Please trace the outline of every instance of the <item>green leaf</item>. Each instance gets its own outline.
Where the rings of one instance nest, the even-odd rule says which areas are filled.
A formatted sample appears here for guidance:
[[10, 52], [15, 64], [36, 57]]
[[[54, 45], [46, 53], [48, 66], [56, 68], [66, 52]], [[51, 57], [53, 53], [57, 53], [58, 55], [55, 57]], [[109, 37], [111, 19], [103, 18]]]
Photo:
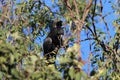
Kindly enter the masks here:
[[31, 61], [34, 65], [35, 63], [37, 59], [38, 58], [34, 55], [32, 55], [31, 57], [30, 55]]
[[1, 71], [0, 73], [0, 79], [4, 78], [3, 77], [3, 75]]
[[70, 66], [69, 73], [69, 74], [72, 80], [75, 76], [75, 71], [73, 65], [71, 68]]
[[6, 62], [6, 58], [3, 56], [4, 57], [0, 57], [0, 63], [2, 63]]
[[83, 78], [83, 80], [86, 80], [87, 78], [87, 74], [83, 71], [79, 72], [81, 73], [81, 78]]
[[11, 54], [10, 57], [10, 63], [12, 64], [14, 61], [14, 55]]
[[59, 60], [60, 64], [62, 64], [66, 63], [71, 62], [71, 59], [70, 58], [60, 57]]
[[12, 69], [12, 73], [11, 71], [12, 75], [13, 75], [17, 78], [20, 79], [23, 77], [19, 75], [20, 73], [16, 70], [18, 69]]
[[75, 76], [75, 80], [81, 80], [81, 73], [77, 73]]

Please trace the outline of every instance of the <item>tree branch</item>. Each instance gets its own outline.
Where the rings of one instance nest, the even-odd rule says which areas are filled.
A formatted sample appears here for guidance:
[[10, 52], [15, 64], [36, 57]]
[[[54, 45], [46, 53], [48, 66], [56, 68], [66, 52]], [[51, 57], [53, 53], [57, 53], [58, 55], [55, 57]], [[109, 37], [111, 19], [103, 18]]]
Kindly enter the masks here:
[[102, 14], [103, 7], [102, 2], [102, 0], [100, 0], [101, 12], [100, 16], [101, 16], [104, 23], [106, 27], [108, 34], [111, 40], [111, 38], [112, 38], [110, 34], [110, 31], [107, 23], [105, 19]]

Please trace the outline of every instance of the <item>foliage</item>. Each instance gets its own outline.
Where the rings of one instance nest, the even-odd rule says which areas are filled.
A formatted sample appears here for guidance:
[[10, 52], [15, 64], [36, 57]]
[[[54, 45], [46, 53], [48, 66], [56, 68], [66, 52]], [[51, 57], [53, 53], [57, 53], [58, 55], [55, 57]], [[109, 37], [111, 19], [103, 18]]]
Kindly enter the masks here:
[[[60, 57], [59, 59], [61, 64], [62, 65], [58, 66], [55, 64], [49, 64], [49, 62], [53, 62], [56, 60], [54, 59], [47, 60], [43, 57], [39, 55], [42, 55], [42, 46], [35, 43], [35, 39], [39, 36], [43, 36], [47, 33], [42, 30], [47, 26], [51, 24], [51, 22], [54, 18], [54, 16], [50, 9], [49, 8], [44, 2], [44, 1], [35, 0], [21, 1], [19, 2], [8, 0], [8, 2], [5, 2], [1, 9], [0, 28], [0, 72], [0, 79], [6, 79], [4, 80], [10, 79], [25, 80], [23, 79], [38, 80], [48, 80], [46, 79], [55, 80], [53, 79], [61, 80], [62, 78], [62, 72], [58, 69], [65, 70], [66, 72], [66, 68], [67, 64], [72, 69], [74, 70], [74, 66], [72, 66], [74, 60], [77, 66], [78, 61], [75, 61], [75, 58], [73, 59], [68, 63], [69, 58], [70, 59], [71, 53], [69, 53], [69, 55], [67, 59], [60, 61], [65, 57]], [[75, 74], [75, 71], [72, 71], [67, 68], [68, 72], [64, 73], [64, 78], [68, 79], [69, 77], [79, 79], [79, 75], [83, 73], [82, 71], [77, 75], [73, 76], [70, 74]], [[81, 65], [80, 64], [79, 69], [81, 69]], [[25, 29], [26, 31], [23, 30]], [[69, 75], [71, 76], [66, 76]]]
[[[45, 62], [44, 58], [40, 57], [41, 52], [42, 50], [41, 46], [38, 45], [34, 43], [34, 41], [39, 34], [42, 29], [46, 26], [47, 26], [47, 23], [44, 22], [48, 22], [50, 18], [49, 19], [51, 13], [47, 7], [40, 1], [29, 0], [25, 2], [23, 1], [19, 2], [19, 3], [9, 0], [10, 1], [6, 2], [4, 6], [2, 6], [1, 12], [2, 12], [1, 16], [0, 29], [0, 68], [0, 79], [16, 79], [20, 80], [27, 79], [48, 79], [48, 78], [53, 80], [54, 79], [60, 79], [60, 74], [53, 65], [51, 66], [47, 66]], [[27, 29], [26, 30], [24, 33], [23, 29]], [[50, 77], [54, 74], [55, 77]], [[32, 33], [31, 31], [32, 28]], [[7, 9], [9, 10], [6, 10]]]
[[[92, 5], [89, 5], [90, 2], [85, 2], [85, 0], [52, 0], [51, 5], [52, 3], [52, 7], [49, 7], [45, 2], [45, 0], [22, 0], [19, 2], [16, 0], [1, 0], [0, 15], [0, 71], [0, 79], [3, 80], [15, 79], [20, 80], [49, 80], [47, 79], [54, 80], [63, 80], [61, 79], [70, 80], [100, 80], [109, 80], [113, 79], [117, 80], [120, 79], [120, 39], [120, 17], [117, 18], [113, 20], [112, 25], [112, 26], [108, 25], [108, 23], [106, 19], [106, 15], [110, 15], [109, 12], [104, 14], [103, 13], [104, 6], [102, 4], [102, 0], [98, 0], [98, 2], [95, 0], [92, 1]], [[62, 19], [61, 18], [65, 20], [63, 27], [69, 26], [69, 30], [68, 32], [66, 28], [64, 38], [65, 39], [63, 48], [58, 53], [56, 58], [54, 58], [47, 60], [46, 59], [43, 55], [42, 43], [41, 39], [40, 45], [35, 42], [37, 38], [45, 37], [48, 31], [48, 27], [54, 26], [53, 22], [57, 20]], [[80, 59], [77, 54], [78, 54], [80, 46], [79, 42], [83, 43], [85, 41], [89, 42], [90, 52], [88, 64], [91, 64], [92, 70], [87, 72], [87, 73], [82, 70], [82, 66], [87, 63]], [[83, 31], [87, 32], [86, 33], [86, 39], [84, 40], [80, 40], [80, 33]], [[119, 9], [117, 9], [114, 5], [111, 4], [114, 11], [112, 14], [117, 13], [119, 13]], [[110, 27], [115, 29], [114, 35], [110, 36], [113, 32], [110, 31]], [[60, 8], [58, 11], [53, 11], [53, 10], [56, 6]], [[101, 26], [97, 24], [102, 23], [102, 26]], [[102, 29], [105, 28], [104, 30]]]

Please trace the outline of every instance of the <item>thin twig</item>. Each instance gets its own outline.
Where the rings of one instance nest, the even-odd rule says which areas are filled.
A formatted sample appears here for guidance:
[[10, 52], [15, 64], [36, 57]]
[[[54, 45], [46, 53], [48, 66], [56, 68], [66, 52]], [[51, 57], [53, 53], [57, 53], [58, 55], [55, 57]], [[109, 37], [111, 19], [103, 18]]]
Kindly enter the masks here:
[[77, 19], [79, 20], [79, 13], [77, 4], [76, 0], [73, 0], [74, 5], [75, 7], [75, 11], [77, 15]]
[[104, 23], [106, 27], [108, 34], [111, 40], [111, 38], [112, 38], [110, 34], [110, 31], [107, 23], [105, 19], [102, 14], [103, 7], [102, 2], [102, 0], [100, 0], [101, 12], [100, 16], [101, 16]]
[[95, 12], [96, 8], [97, 0], [95, 0], [95, 1], [94, 5], [95, 3], [94, 8], [92, 12], [92, 14], [93, 14], [91, 18], [92, 19], [92, 23], [94, 32], [95, 35], [93, 36], [97, 37], [96, 28], [94, 22]]
[[71, 8], [69, 0], [64, 0], [62, 1], [66, 4], [65, 5], [69, 11], [72, 18], [74, 17], [74, 14]]

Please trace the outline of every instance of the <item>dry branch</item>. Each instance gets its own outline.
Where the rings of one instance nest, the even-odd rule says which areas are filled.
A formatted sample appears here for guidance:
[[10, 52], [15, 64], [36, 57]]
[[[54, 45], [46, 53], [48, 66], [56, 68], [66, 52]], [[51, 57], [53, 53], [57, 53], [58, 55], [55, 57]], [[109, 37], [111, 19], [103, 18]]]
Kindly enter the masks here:
[[82, 28], [84, 25], [85, 20], [89, 12], [90, 8], [92, 4], [92, 0], [89, 0], [88, 5], [87, 3], [83, 14], [83, 16], [81, 20], [79, 16], [80, 14], [79, 13], [78, 4], [77, 6], [77, 1], [75, 0], [73, 0], [73, 3], [75, 7], [75, 13], [74, 10], [71, 9], [70, 1], [68, 0], [64, 0], [62, 1], [66, 4], [65, 5], [70, 13], [71, 14], [71, 18], [72, 18], [76, 17], [74, 16], [77, 15], [76, 18], [76, 19], [78, 23], [76, 23], [77, 28], [76, 32], [77, 30], [77, 43], [79, 44], [78, 49], [79, 49], [78, 52], [78, 58], [82, 59], [81, 58], [80, 45], [80, 40], [81, 42], [80, 37], [80, 33], [82, 29]]

